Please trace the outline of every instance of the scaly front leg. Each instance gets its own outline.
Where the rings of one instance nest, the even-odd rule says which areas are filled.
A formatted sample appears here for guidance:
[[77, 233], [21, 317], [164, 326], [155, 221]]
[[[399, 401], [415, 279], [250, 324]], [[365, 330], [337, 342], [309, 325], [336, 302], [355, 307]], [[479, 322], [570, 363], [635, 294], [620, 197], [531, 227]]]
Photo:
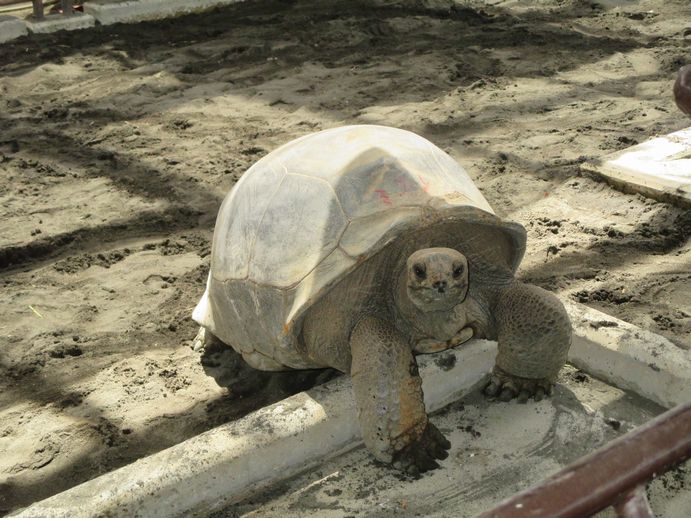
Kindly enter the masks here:
[[415, 475], [438, 467], [436, 460], [446, 458], [450, 444], [433, 424], [429, 423], [424, 406], [421, 383], [415, 359], [403, 336], [389, 323], [377, 317], [367, 316], [358, 323], [352, 333], [350, 341], [352, 358], [351, 373], [353, 387], [364, 443], [376, 458], [397, 468]]
[[486, 394], [507, 401], [517, 396], [519, 402], [526, 402], [531, 396], [538, 400], [551, 393], [552, 386], [558, 372], [565, 363], [571, 342], [572, 330], [568, 316], [563, 306], [556, 296], [545, 290], [535, 286], [514, 282], [502, 292], [495, 310], [496, 321], [498, 326], [498, 352], [495, 367], [485, 390]]

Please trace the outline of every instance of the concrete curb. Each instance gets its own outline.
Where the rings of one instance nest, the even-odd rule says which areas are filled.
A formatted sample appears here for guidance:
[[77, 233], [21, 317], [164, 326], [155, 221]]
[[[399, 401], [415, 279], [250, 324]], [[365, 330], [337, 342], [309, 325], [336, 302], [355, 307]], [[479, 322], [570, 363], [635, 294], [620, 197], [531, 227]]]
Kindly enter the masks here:
[[36, 21], [29, 18], [25, 21], [11, 15], [0, 15], [0, 43], [7, 42], [30, 33], [50, 33], [62, 30], [74, 30], [92, 28], [98, 23], [104, 25], [108, 25], [116, 23], [134, 23], [149, 20], [157, 20], [207, 10], [221, 6], [240, 2], [245, 0], [127, 0], [123, 1], [103, 0], [95, 0], [84, 3], [84, 13], [76, 13], [72, 16], [48, 15], [42, 21]]
[[28, 20], [25, 22], [28, 29], [31, 33], [50, 33], [65, 30], [76, 30], [94, 27], [96, 23], [94, 17], [87, 14], [80, 13], [76, 13], [67, 17], [59, 14], [47, 15], [43, 20], [37, 21]]
[[28, 34], [28, 30], [25, 23], [18, 18], [8, 15], [0, 15], [0, 43], [4, 43]]
[[580, 304], [563, 301], [571, 319], [574, 331], [573, 342], [569, 355], [569, 362], [595, 376], [605, 380], [618, 387], [631, 390], [668, 408], [691, 401], [691, 351], [682, 349], [665, 338]]
[[[348, 377], [343, 377], [307, 392], [301, 393], [259, 410], [239, 420], [216, 428], [170, 448], [37, 503], [13, 516], [46, 518], [53, 517], [127, 516], [166, 517], [208, 512], [229, 504], [298, 473], [331, 457], [349, 450], [360, 444], [360, 433]], [[472, 340], [459, 349], [446, 353], [444, 362], [439, 362], [440, 354], [418, 358], [428, 412], [440, 409], [468, 392], [483, 379], [494, 363], [496, 343], [482, 340]]]
[[244, 0], [135, 0], [118, 2], [106, 1], [102, 2], [96, 1], [89, 1], [84, 4], [84, 12], [94, 17], [100, 24], [107, 25], [122, 22], [135, 22], [160, 19], [211, 9], [220, 6], [239, 2]]

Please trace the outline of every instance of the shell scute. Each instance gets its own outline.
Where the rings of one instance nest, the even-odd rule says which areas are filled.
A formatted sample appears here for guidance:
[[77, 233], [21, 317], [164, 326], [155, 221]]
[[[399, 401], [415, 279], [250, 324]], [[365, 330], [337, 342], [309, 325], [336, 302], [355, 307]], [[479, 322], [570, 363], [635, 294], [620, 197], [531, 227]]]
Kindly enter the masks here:
[[251, 257], [249, 263], [249, 279], [259, 283], [286, 289], [297, 284], [336, 248], [348, 222], [333, 191], [327, 182], [306, 176], [293, 174], [287, 174], [283, 180], [279, 190], [272, 201], [271, 209], [266, 211], [257, 230], [258, 236], [251, 251]]
[[230, 279], [243, 279], [248, 277], [251, 251], [256, 240], [262, 216], [270, 205], [286, 174], [285, 170], [276, 164], [260, 169], [254, 174], [248, 174], [242, 177], [224, 200], [219, 211], [215, 226], [212, 253], [213, 274], [215, 279], [222, 281]]

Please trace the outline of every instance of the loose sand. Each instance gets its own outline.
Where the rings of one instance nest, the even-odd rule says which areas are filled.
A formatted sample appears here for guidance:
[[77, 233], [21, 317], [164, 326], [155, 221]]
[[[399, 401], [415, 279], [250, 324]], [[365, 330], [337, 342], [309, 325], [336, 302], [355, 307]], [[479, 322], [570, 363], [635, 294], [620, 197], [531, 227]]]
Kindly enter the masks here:
[[521, 271], [524, 279], [670, 338], [683, 349], [691, 343], [691, 215], [688, 210], [621, 192], [579, 173], [580, 162], [689, 125], [675, 106], [670, 92], [677, 68], [691, 59], [686, 31], [691, 25], [691, 7], [686, 0], [596, 1], [300, 1], [254, 0], [205, 14], [171, 20], [24, 38], [0, 48], [0, 509], [6, 511], [45, 497], [189, 437], [317, 381], [317, 373], [275, 375], [253, 372], [227, 350], [209, 351], [201, 360], [188, 346], [197, 329], [189, 316], [204, 287], [215, 215], [223, 196], [249, 165], [281, 143], [313, 131], [350, 123], [375, 123], [403, 127], [427, 137], [464, 164], [497, 213], [525, 224], [529, 233], [528, 251]]

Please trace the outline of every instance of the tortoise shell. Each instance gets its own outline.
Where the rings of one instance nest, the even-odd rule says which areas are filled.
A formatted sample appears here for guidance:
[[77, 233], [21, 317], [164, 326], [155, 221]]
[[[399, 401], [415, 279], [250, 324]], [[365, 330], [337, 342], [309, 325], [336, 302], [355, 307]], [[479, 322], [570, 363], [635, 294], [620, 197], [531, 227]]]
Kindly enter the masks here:
[[223, 201], [216, 221], [207, 289], [192, 316], [197, 322], [240, 353], [253, 365], [269, 369], [315, 367], [302, 353], [298, 341], [302, 316], [335, 284], [387, 246], [396, 246], [409, 234], [439, 223], [458, 229], [476, 225], [482, 242], [476, 254], [489, 247], [488, 261], [515, 271], [525, 251], [526, 232], [519, 224], [502, 222], [496, 215], [464, 169], [442, 150], [412, 132], [382, 126], [360, 125], [326, 130], [299, 138], [275, 150], [254, 164], [241, 178]]

